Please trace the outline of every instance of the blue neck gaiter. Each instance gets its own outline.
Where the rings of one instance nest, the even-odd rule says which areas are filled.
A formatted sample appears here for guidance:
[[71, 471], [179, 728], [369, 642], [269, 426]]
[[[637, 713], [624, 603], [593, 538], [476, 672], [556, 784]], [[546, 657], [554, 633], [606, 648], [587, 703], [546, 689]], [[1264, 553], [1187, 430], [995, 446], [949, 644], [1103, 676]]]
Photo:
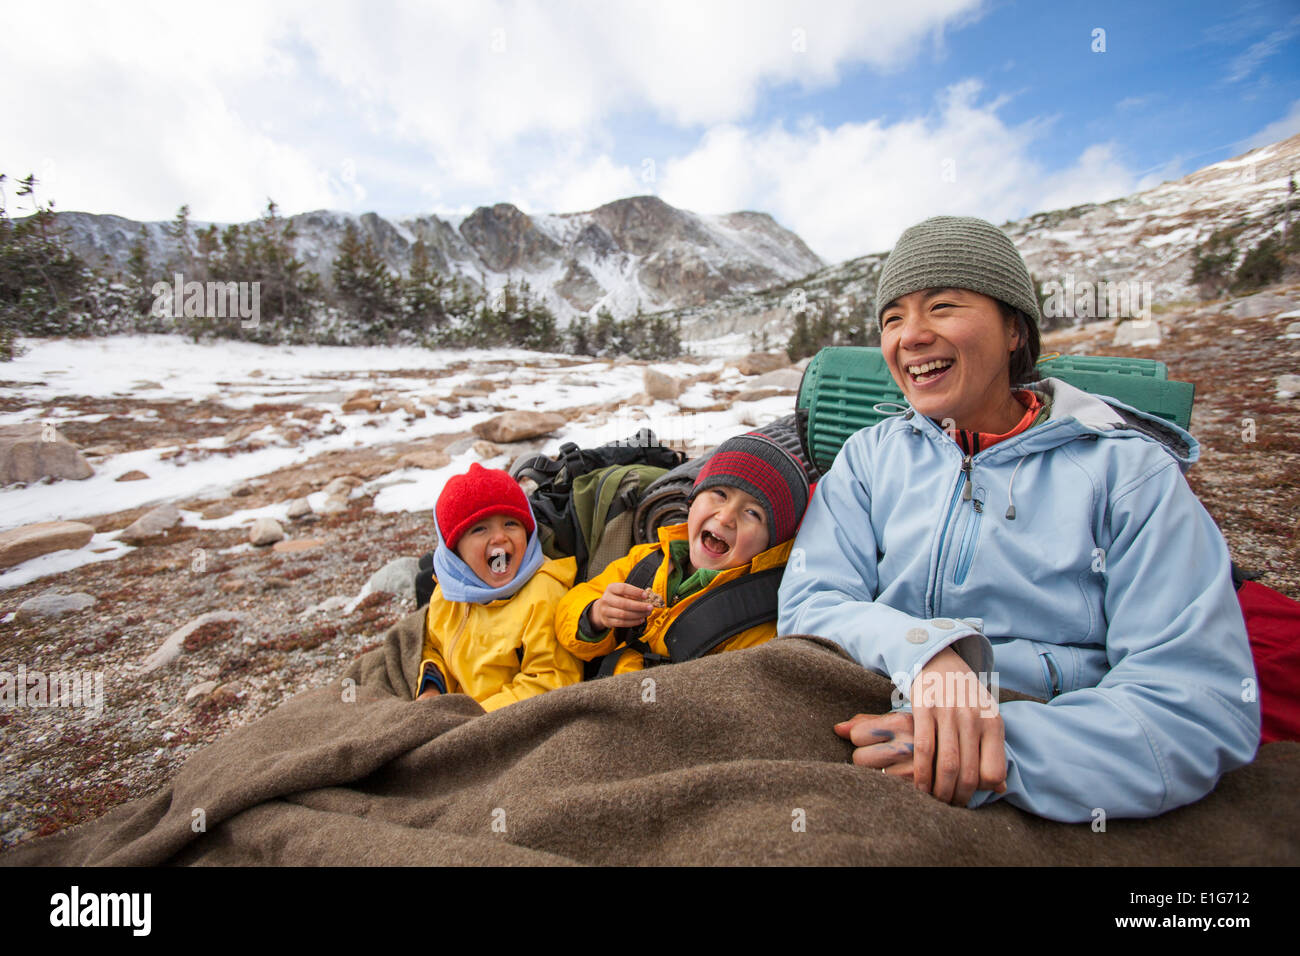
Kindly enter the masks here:
[[546, 560], [542, 550], [534, 516], [534, 531], [530, 534], [522, 562], [514, 578], [506, 584], [497, 588], [491, 588], [477, 576], [457, 553], [446, 545], [438, 528], [435, 514], [434, 522], [437, 539], [437, 546], [434, 555], [434, 570], [438, 585], [445, 599], [453, 602], [486, 604], [496, 600], [512, 597], [526, 584]]

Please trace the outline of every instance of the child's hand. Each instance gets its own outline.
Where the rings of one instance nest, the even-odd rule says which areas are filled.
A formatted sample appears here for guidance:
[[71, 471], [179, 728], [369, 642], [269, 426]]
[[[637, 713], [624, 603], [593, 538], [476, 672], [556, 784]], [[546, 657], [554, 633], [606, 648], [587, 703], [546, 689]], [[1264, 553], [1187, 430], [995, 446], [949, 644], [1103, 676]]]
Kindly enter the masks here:
[[441, 692], [434, 686], [430, 686], [417, 696], [416, 700], [423, 699], [437, 696], [441, 696]]
[[590, 606], [589, 618], [593, 627], [601, 629], [634, 627], [644, 623], [653, 607], [650, 589], [641, 589], [623, 582], [610, 582], [601, 597]]

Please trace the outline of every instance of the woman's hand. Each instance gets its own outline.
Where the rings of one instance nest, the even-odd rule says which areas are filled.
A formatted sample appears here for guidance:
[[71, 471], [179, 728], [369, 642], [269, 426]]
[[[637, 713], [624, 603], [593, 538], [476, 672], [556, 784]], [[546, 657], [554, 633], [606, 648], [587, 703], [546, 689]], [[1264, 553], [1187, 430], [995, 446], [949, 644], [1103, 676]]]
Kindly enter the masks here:
[[647, 599], [647, 590], [641, 589], [623, 582], [610, 582], [601, 597], [590, 606], [589, 619], [593, 627], [601, 631], [611, 628], [635, 627], [645, 622], [654, 606]]
[[836, 734], [851, 741], [856, 746], [852, 761], [857, 765], [907, 779], [913, 779], [913, 715], [903, 710], [882, 715], [859, 714], [834, 726]]
[[950, 647], [938, 653], [922, 669], [912, 687], [914, 762], [913, 779], [916, 787], [947, 803], [965, 806], [977, 789], [1005, 792], [1006, 767], [1005, 732], [996, 701], [957, 652]]
[[976, 790], [1005, 791], [1006, 765], [1004, 727], [994, 699], [959, 655], [949, 648], [939, 653], [922, 669], [912, 687], [912, 713], [900, 711], [882, 715], [858, 715], [833, 727], [836, 733], [854, 743], [853, 763], [911, 780], [918, 789], [952, 805], [966, 806]]

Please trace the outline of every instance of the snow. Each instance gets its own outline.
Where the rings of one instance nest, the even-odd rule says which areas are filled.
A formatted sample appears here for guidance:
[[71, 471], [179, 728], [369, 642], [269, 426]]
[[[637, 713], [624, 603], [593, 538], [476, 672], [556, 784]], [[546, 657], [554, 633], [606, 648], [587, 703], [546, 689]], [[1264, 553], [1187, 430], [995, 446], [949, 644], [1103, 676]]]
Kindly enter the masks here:
[[63, 573], [88, 564], [117, 559], [135, 549], [116, 540], [121, 530], [95, 534], [89, 543], [80, 549], [66, 549], [42, 555], [0, 572], [0, 591], [19, 586], [42, 577]]

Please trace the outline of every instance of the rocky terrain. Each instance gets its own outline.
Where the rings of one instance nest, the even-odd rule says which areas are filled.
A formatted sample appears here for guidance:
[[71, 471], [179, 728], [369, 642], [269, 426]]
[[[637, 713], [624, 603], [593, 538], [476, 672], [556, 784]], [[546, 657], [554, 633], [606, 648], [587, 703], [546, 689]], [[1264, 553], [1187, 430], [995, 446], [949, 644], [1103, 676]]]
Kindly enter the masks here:
[[[778, 357], [735, 363], [698, 360], [657, 367], [523, 354], [452, 359], [422, 367], [329, 372], [326, 392], [283, 371], [222, 378], [223, 390], [200, 401], [117, 391], [96, 395], [54, 394], [47, 368], [45, 388], [2, 382], [4, 416], [55, 424], [58, 436], [92, 464], [96, 476], [18, 482], [0, 491], [0, 506], [25, 497], [28, 516], [88, 527], [61, 551], [0, 572], [0, 670], [102, 674], [103, 710], [15, 707], [1, 709], [0, 839], [5, 845], [76, 824], [156, 787], [198, 747], [261, 715], [302, 690], [328, 682], [411, 607], [410, 563], [433, 545], [428, 512], [440, 483], [475, 459], [502, 466], [524, 450], [553, 450], [564, 437], [592, 445], [650, 424], [694, 453], [725, 437], [790, 410], [799, 375]], [[1116, 346], [1114, 322], [1047, 334], [1047, 350], [1156, 357], [1198, 388], [1192, 429], [1204, 446], [1188, 480], [1225, 533], [1235, 560], [1287, 595], [1300, 600], [1300, 323], [1300, 285], [1167, 316], [1160, 345]], [[230, 475], [276, 450], [279, 441], [307, 451], [281, 467], [152, 502], [145, 488], [180, 489], [177, 476], [215, 460]], [[71, 553], [89, 559], [98, 547], [105, 558], [17, 583], [16, 573]], [[141, 489], [137, 506], [101, 514], [114, 489]], [[55, 492], [63, 503], [52, 508], [38, 495]], [[1172, 573], [1190, 556], [1169, 554]]]

